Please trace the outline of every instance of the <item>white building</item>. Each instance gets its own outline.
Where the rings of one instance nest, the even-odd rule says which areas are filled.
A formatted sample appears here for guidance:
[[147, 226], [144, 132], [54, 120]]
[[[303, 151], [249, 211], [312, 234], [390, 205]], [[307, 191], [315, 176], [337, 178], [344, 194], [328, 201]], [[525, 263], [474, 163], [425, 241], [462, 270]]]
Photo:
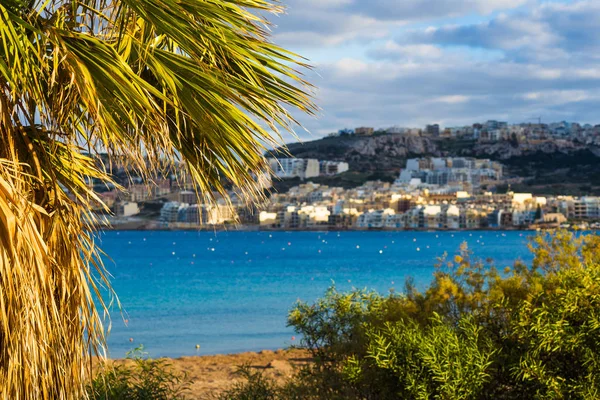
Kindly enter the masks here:
[[440, 205], [427, 205], [422, 209], [424, 226], [422, 227], [435, 229], [443, 227], [442, 220], [442, 211]]
[[388, 220], [388, 216], [396, 214], [393, 210], [389, 209], [384, 210], [374, 210], [360, 214], [355, 225], [359, 228], [365, 229], [372, 228], [383, 228], [387, 226]]
[[578, 219], [600, 219], [600, 197], [585, 196], [579, 199], [574, 199], [570, 205], [568, 214], [569, 218]]
[[345, 162], [327, 161], [320, 161], [320, 175], [328, 176], [340, 174], [349, 170], [349, 164]]
[[179, 214], [179, 210], [183, 207], [183, 204], [178, 202], [167, 202], [162, 208], [160, 213], [160, 217], [161, 221], [168, 223], [174, 223], [178, 221]]
[[115, 215], [119, 217], [128, 217], [133, 216], [139, 214], [140, 210], [137, 203], [133, 202], [120, 202], [122, 203], [117, 203], [115, 206]]
[[276, 224], [278, 220], [278, 215], [276, 212], [272, 212], [262, 211], [259, 216], [259, 222], [261, 226], [272, 226]]
[[447, 208], [446, 213], [446, 228], [451, 229], [459, 229], [460, 227], [460, 209], [455, 205], [451, 205]]
[[162, 208], [160, 214], [160, 221], [170, 224], [177, 223], [199, 225], [221, 225], [230, 222], [236, 221], [238, 217], [233, 207], [226, 204], [202, 205], [195, 204], [191, 205], [185, 203], [175, 202], [168, 202]]
[[406, 219], [404, 214], [388, 214], [385, 222], [385, 226], [386, 228], [397, 229], [404, 228], [406, 225]]
[[283, 158], [279, 159], [269, 159], [269, 163], [274, 175], [283, 178], [299, 178], [304, 179], [318, 177], [320, 170], [319, 161], [315, 159], [284, 158]]
[[329, 217], [331, 213], [326, 206], [314, 206], [304, 206], [298, 211], [298, 215], [300, 219], [306, 219], [309, 226], [325, 225], [329, 222]]
[[459, 184], [466, 184], [476, 187], [487, 181], [499, 181], [502, 177], [502, 165], [487, 159], [480, 159], [456, 157], [454, 158], [431, 158], [411, 159], [407, 160], [407, 167], [402, 170], [396, 184], [407, 184], [415, 179], [419, 179], [424, 183], [431, 185], [448, 186]]

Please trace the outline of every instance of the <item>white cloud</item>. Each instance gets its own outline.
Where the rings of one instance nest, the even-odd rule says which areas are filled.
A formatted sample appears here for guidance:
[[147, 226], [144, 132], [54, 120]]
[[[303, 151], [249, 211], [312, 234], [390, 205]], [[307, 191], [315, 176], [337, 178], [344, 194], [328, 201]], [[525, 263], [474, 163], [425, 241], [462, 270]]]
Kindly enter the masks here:
[[[329, 51], [336, 55], [322, 59], [310, 80], [320, 88], [317, 101], [323, 110], [320, 120], [299, 117], [315, 136], [302, 136], [305, 140], [346, 127], [367, 125], [381, 127], [396, 125], [423, 126], [428, 123], [439, 122], [446, 126], [463, 124], [490, 119], [497, 119], [518, 122], [539, 115], [546, 121], [567, 119], [595, 123], [600, 122], [597, 111], [600, 107], [600, 22], [600, 1], [578, 1], [570, 3], [548, 3], [541, 0], [514, 1], [440, 0], [330, 0], [319, 5], [316, 0], [309, 0], [303, 14], [286, 28], [282, 19], [279, 38], [302, 47], [306, 56], [311, 57], [311, 47], [328, 46], [323, 52]], [[443, 19], [449, 16], [460, 16], [478, 14], [475, 23], [461, 23], [464, 19]], [[303, 3], [299, 0], [294, 0], [293, 5], [301, 8]]]
[[438, 60], [444, 56], [444, 50], [435, 45], [425, 44], [406, 44], [402, 45], [392, 40], [388, 40], [384, 45], [369, 52], [369, 54], [375, 58], [391, 58], [407, 60], [422, 59], [438, 59]]
[[390, 33], [392, 29], [412, 23], [475, 14], [488, 14], [495, 11], [510, 9], [520, 6], [531, 0], [290, 0], [285, 3], [287, 12], [278, 18], [274, 18], [273, 22], [277, 27], [275, 34], [276, 41], [281, 44], [304, 47], [333, 46], [350, 41], [359, 40], [370, 40], [381, 38]]
[[465, 103], [469, 101], [470, 101], [471, 97], [462, 95], [446, 95], [438, 98], [437, 101], [442, 102], [440, 103], [454, 104], [458, 104]]
[[403, 41], [450, 46], [466, 46], [502, 50], [510, 57], [521, 60], [542, 60], [549, 63], [554, 59], [565, 61], [571, 56], [575, 55], [589, 57], [594, 57], [600, 49], [600, 33], [597, 28], [600, 24], [600, 2], [580, 1], [572, 3], [543, 3], [524, 11], [507, 14], [501, 14], [490, 20], [474, 24], [462, 25], [446, 25], [419, 30], [413, 30], [406, 38], [399, 38]]
[[531, 101], [540, 102], [546, 105], [559, 105], [569, 103], [573, 103], [585, 101], [593, 99], [598, 99], [600, 96], [594, 96], [589, 91], [581, 90], [549, 90], [542, 92], [532, 92], [524, 94], [523, 99]]

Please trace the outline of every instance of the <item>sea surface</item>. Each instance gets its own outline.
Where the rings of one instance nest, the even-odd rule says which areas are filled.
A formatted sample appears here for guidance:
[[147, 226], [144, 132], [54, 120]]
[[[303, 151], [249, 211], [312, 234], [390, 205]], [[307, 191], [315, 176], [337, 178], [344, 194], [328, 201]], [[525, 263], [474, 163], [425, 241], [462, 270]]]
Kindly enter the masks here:
[[315, 302], [333, 283], [340, 290], [373, 289], [383, 293], [402, 290], [406, 278], [412, 277], [417, 286], [423, 288], [430, 282], [438, 256], [455, 254], [462, 242], [466, 242], [476, 255], [484, 259], [493, 258], [498, 267], [511, 266], [517, 257], [527, 262], [532, 258], [526, 245], [531, 232], [506, 231], [412, 232], [201, 232], [179, 231], [108, 231], [100, 234], [101, 248], [111, 257], [104, 262], [112, 277], [112, 284], [119, 297], [124, 312], [117, 307], [111, 308], [112, 326], [108, 341], [110, 357], [123, 358], [128, 351], [140, 345], [153, 357], [216, 354], [281, 348], [297, 343], [293, 330], [285, 325], [287, 313], [297, 300]]

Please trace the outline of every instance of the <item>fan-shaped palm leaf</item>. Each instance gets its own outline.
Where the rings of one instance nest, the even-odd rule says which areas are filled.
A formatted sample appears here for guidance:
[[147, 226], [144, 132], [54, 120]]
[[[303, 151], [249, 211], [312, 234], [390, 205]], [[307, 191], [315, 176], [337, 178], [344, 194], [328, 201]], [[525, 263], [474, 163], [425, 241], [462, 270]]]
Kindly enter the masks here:
[[104, 344], [104, 330], [93, 300], [99, 285], [108, 285], [90, 229], [95, 220], [88, 210], [100, 200], [86, 183], [88, 179], [110, 183], [111, 179], [96, 160], [82, 154], [103, 151], [126, 162], [136, 174], [150, 178], [159, 172], [164, 159], [179, 160], [187, 167], [199, 190], [210, 199], [214, 190], [226, 196], [225, 182], [231, 183], [245, 195], [261, 195], [252, 175], [269, 169], [262, 155], [266, 146], [279, 143], [278, 129], [290, 129], [296, 123], [287, 110], [291, 107], [314, 113], [308, 86], [296, 69], [307, 67], [297, 56], [269, 42], [267, 23], [259, 14], [281, 12], [279, 7], [267, 0], [0, 0], [0, 394], [7, 399], [75, 398], [82, 395], [84, 370], [88, 352]]

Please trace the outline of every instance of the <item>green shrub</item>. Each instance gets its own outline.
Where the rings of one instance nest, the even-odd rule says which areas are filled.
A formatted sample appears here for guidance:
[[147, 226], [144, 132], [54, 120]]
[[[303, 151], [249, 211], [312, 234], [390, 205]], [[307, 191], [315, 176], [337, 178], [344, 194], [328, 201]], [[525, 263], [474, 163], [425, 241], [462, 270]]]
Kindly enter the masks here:
[[134, 361], [132, 366], [106, 364], [101, 366], [99, 371], [88, 387], [87, 392], [90, 400], [185, 400], [184, 392], [187, 388], [189, 383], [184, 375], [173, 372], [170, 364], [164, 360], [153, 360], [146, 357], [142, 347], [128, 353], [128, 357]]
[[408, 283], [404, 295], [382, 296], [372, 292], [359, 291], [340, 293], [333, 288], [314, 304], [298, 303], [290, 313], [288, 322], [302, 337], [302, 346], [312, 352], [315, 362], [301, 372], [300, 386], [315, 399], [519, 399], [523, 398], [584, 399], [600, 398], [600, 238], [595, 235], [581, 235], [561, 231], [538, 235], [529, 244], [535, 258], [529, 266], [519, 261], [501, 272], [490, 263], [473, 258], [465, 244], [453, 259], [444, 256], [438, 263], [433, 281], [425, 291], [419, 291]]
[[239, 368], [237, 372], [240, 375], [245, 379], [243, 382], [234, 384], [231, 388], [217, 397], [218, 400], [228, 400], [232, 399], [239, 400], [276, 400], [281, 398], [281, 390], [272, 379], [266, 378], [262, 372], [253, 372], [248, 364]]
[[[424, 329], [413, 321], [402, 321], [388, 324], [382, 329], [367, 328], [370, 340], [368, 344], [368, 357], [362, 362], [371, 363], [383, 371], [391, 371], [398, 387], [397, 392], [402, 398], [421, 399], [437, 398], [457, 400], [475, 398], [483, 389], [489, 377], [488, 370], [495, 352], [490, 343], [481, 337], [481, 328], [477, 326], [472, 317], [466, 317], [460, 321], [456, 329], [443, 321], [437, 313], [432, 319], [431, 324]], [[357, 368], [352, 372], [346, 371], [347, 376], [352, 379], [361, 379], [360, 361], [349, 359], [349, 363]]]

